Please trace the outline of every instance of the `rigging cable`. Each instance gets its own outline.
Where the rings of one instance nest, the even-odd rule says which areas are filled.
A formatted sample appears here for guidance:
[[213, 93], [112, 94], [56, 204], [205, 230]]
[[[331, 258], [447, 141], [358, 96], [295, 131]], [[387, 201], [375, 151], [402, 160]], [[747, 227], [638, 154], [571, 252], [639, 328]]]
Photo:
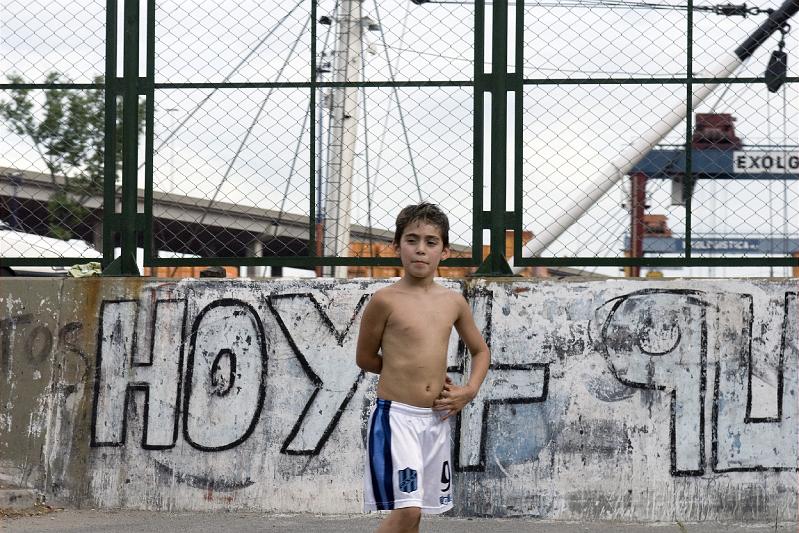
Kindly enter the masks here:
[[[266, 41], [289, 18], [293, 12], [303, 4], [303, 0], [299, 0], [291, 10], [282, 18], [278, 22], [248, 53], [233, 69], [223, 80], [222, 83], [228, 82], [232, 77]], [[163, 139], [155, 150], [156, 153], [161, 150], [194, 115], [220, 88], [216, 87], [192, 109], [188, 115]], [[203, 221], [211, 204], [209, 203], [206, 207], [202, 216]], [[137, 171], [142, 169], [147, 161], [144, 161], [137, 167]], [[121, 184], [116, 187], [116, 194], [120, 194]], [[195, 234], [192, 239], [195, 242], [197, 238]], [[206, 249], [207, 245], [203, 243], [202, 248]]]
[[[624, 238], [627, 233], [629, 220], [628, 219], [628, 214], [625, 209], [621, 209], [621, 220], [615, 217], [610, 211], [606, 212], [610, 219], [610, 222], [615, 222], [615, 227], [619, 228], [616, 232], [610, 231], [605, 231], [607, 238], [601, 241], [600, 245], [597, 249], [598, 254], [600, 250], [608, 250], [613, 242], [620, 243], [623, 251], [624, 247]], [[599, 265], [595, 265], [590, 268], [589, 273], [596, 274], [599, 268]], [[620, 182], [619, 187], [624, 190], [623, 186]], [[604, 230], [608, 230], [607, 226], [603, 225]], [[609, 192], [608, 195], [612, 195], [617, 193]]]
[[[277, 29], [285, 22], [298, 7], [303, 4], [303, 0], [300, 0], [284, 17], [280, 19], [276, 25], [258, 42], [221, 82], [223, 84], [228, 82], [232, 77], [266, 41], [270, 37], [274, 34]], [[157, 153], [188, 121], [220, 88], [216, 87], [192, 109], [188, 115], [177, 125], [159, 145], [155, 150]], [[138, 167], [139, 171], [143, 167], [143, 163]]]
[[[783, 152], [783, 160], [786, 161], [786, 172], [783, 179], [783, 249], [782, 253], [787, 256], [789, 253], [788, 238], [788, 170], [789, 166], [787, 165], [788, 157], [787, 149], [789, 138], [787, 126], [787, 96], [788, 84], [782, 86], [783, 96], [783, 143], [786, 148]], [[790, 276], [789, 267], [785, 267], [784, 273], [785, 277]]]
[[[389, 103], [382, 121], [380, 121], [384, 126], [384, 127], [381, 133], [377, 154], [377, 162], [375, 166], [375, 188], [377, 185], [377, 178], [379, 177], [383, 161], [382, 153], [385, 146], [385, 141], [388, 130], [387, 124], [392, 110], [392, 103], [389, 99]], [[406, 3], [406, 10], [402, 25], [402, 30], [400, 34], [399, 41], [404, 43], [404, 37], [407, 31], [407, 23], [410, 12], [410, 5]], [[382, 45], [386, 48], [385, 41]], [[399, 61], [397, 64], [399, 71]]]
[[[774, 194], [771, 180], [767, 181], [769, 204], [768, 236], [770, 239], [769, 252], [772, 257], [774, 254]], [[771, 92], [767, 92], [767, 100], [766, 104], [767, 114], [767, 144], [774, 146], [772, 139], [771, 116]], [[772, 264], [769, 268], [769, 277], [774, 278], [774, 268]]]
[[[248, 128], [244, 137], [241, 142], [222, 179], [216, 189], [212, 198], [204, 209], [198, 224], [202, 225], [206, 217], [211, 206], [215, 201], [223, 185], [227, 180], [233, 167], [246, 144], [251, 133], [258, 121], [263, 110], [275, 88], [272, 86], [261, 104], [253, 121]], [[308, 26], [309, 18], [304, 25], [302, 30], [293, 44], [283, 64], [278, 72], [277, 77], [279, 79], [292, 57], [296, 48]]]
[[[326, 154], [323, 141], [324, 136], [323, 123], [324, 112], [320, 113], [319, 150], [318, 173], [317, 188], [316, 223], [324, 230], [324, 223], [326, 219], [324, 194], [326, 193], [325, 183], [326, 159], [329, 155], [329, 149]], [[329, 116], [327, 136], [327, 148], [332, 144], [332, 88], [328, 94], [330, 106], [329, 107]], [[322, 57], [326, 57], [328, 53], [327, 48], [328, 40], [330, 36], [332, 28], [332, 21], [328, 28], [322, 48]], [[324, 89], [320, 88], [320, 106], [323, 111], [326, 107]], [[331, 60], [328, 64], [330, 65], [330, 73], [334, 67], [336, 51], [330, 53]], [[336, 19], [340, 2], [337, 0], [333, 9], [332, 19]], [[324, 255], [324, 245], [320, 244], [322, 251]], [[323, 234], [317, 237], [323, 237]]]
[[[319, 87], [319, 115], [318, 120], [319, 130], [317, 135], [317, 139], [313, 140], [317, 142], [317, 165], [315, 194], [316, 219], [315, 221], [317, 229], [321, 227], [324, 221], [324, 206], [323, 195], [324, 189], [325, 153], [323, 140], [324, 134], [325, 96], [324, 89]], [[318, 66], [315, 75], [321, 77], [326, 72], [330, 72], [330, 70], [324, 70], [328, 65], [332, 70], [332, 62], [325, 60], [328, 54], [327, 47], [332, 28], [332, 20], [329, 26], [322, 47], [321, 53], [322, 63]], [[336, 0], [332, 14], [332, 19], [335, 19], [339, 8], [339, 0]], [[322, 235], [314, 235], [318, 239]], [[328, 143], [331, 141], [328, 136]]]
[[386, 46], [385, 33], [382, 26], [380, 13], [378, 5], [380, 0], [375, 0], [375, 12], [380, 30], [381, 40], [383, 41], [386, 60], [388, 66], [390, 79], [393, 84], [392, 88], [396, 101], [401, 125], [408, 153], [409, 160], [420, 203], [424, 201], [417, 170], [414, 160], [407, 129], [396, 83], [394, 72]]
[[[371, 217], [372, 211], [371, 203], [370, 170], [368, 132], [368, 126], [367, 119], [368, 115], [366, 105], [367, 105], [366, 90], [365, 86], [361, 86], [361, 92], [363, 107], [364, 143], [364, 150], [366, 181], [367, 221], [366, 227], [369, 245], [369, 257], [375, 257], [374, 250], [374, 241], [372, 229], [372, 221]], [[366, 67], [364, 54], [361, 54], [361, 66], [364, 73]], [[374, 277], [374, 267], [370, 264], [370, 277]]]
[[[287, 180], [285, 189], [278, 212], [278, 217], [273, 223], [273, 231], [272, 238], [276, 238], [278, 229], [282, 221], [283, 216], [285, 212], [285, 206], [294, 171], [299, 155], [301, 144], [311, 112], [311, 104], [309, 100], [308, 109], [304, 116], [302, 125], [298, 137]], [[323, 51], [326, 47], [330, 33], [330, 28], [329, 26], [323, 44]], [[267, 231], [265, 230], [260, 234], [267, 237]], [[304, 27], [300, 35], [306, 31]]]
[[[525, 2], [525, 7], [566, 8], [602, 8], [613, 9], [617, 8], [632, 9], [689, 11], [688, 10], [708, 12], [724, 16], [741, 16], [765, 14], [771, 14], [774, 10], [770, 8], [747, 7], [745, 3], [739, 5], [727, 4], [708, 6], [697, 6], [662, 4], [647, 2], [636, 2], [620, 0], [586, 0], [582, 1], [572, 0], [573, 1], [537, 2]], [[422, 2], [437, 5], [475, 5], [475, 0], [440, 0], [436, 1], [428, 1]], [[515, 1], [507, 2], [507, 6], [516, 6]], [[485, 5], [493, 5], [493, 2], [485, 2]]]
[[[297, 141], [289, 170], [288, 177], [278, 213], [278, 217], [273, 223], [273, 231], [271, 236], [273, 239], [277, 238], [278, 227], [280, 226], [284, 212], [286, 202], [294, 171], [299, 155], [299, 153], [306, 128], [311, 112], [311, 105], [309, 101], [308, 109], [304, 115], [303, 122], [298, 135]], [[267, 236], [267, 232], [265, 231], [260, 235]]]
[[[223, 80], [222, 83], [229, 81], [233, 76], [266, 41], [291, 15], [303, 2], [300, 0], [288, 13], [281, 18], [278, 22], [247, 54], [232, 70]], [[178, 124], [174, 128], [155, 150], [157, 152], [171, 140], [177, 133], [188, 121], [220, 88], [216, 87], [192, 109], [188, 115]], [[206, 206], [203, 211], [199, 224], [202, 224], [222, 185], [226, 179], [232, 166], [239, 154], [244, 143], [242, 143], [226, 173], [216, 190], [212, 199]], [[248, 130], [246, 139], [257, 121], [259, 117], [257, 115], [255, 119]], [[268, 94], [258, 113], [259, 115], [270, 95], [273, 89], [272, 88]], [[207, 251], [207, 244], [202, 242], [201, 248]], [[193, 243], [198, 241], [196, 233], [192, 238]], [[291, 55], [300, 37], [293, 45]], [[285, 65], [285, 63], [278, 74], [278, 79]], [[143, 167], [144, 163], [138, 166], [139, 170]], [[178, 270], [176, 266], [172, 275]]]
[[[586, 74], [621, 75], [633, 76], [642, 74], [640, 72], [617, 71], [599, 70], [573, 69], [568, 69], [552, 67], [532, 67], [537, 71], [546, 71], [567, 73]], [[432, 52], [427, 52], [406, 48], [402, 48], [391, 45], [385, 44], [383, 46], [386, 48], [402, 52], [411, 52], [422, 55], [444, 59], [451, 61], [460, 61], [473, 63], [474, 59], [472, 58], [449, 56]], [[686, 76], [684, 72], [666, 73], [671, 76]], [[508, 64], [508, 68], [515, 68], [515, 65]]]

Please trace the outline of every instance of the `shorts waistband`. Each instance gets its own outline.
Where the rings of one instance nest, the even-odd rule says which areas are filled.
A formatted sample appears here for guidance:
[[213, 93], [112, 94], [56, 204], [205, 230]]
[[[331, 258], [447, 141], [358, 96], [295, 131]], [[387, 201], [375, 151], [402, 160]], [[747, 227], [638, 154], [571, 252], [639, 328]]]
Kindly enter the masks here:
[[436, 413], [433, 408], [414, 406], [395, 401], [378, 398], [376, 404], [376, 409], [388, 409], [392, 411], [412, 416], [427, 417], [431, 417]]

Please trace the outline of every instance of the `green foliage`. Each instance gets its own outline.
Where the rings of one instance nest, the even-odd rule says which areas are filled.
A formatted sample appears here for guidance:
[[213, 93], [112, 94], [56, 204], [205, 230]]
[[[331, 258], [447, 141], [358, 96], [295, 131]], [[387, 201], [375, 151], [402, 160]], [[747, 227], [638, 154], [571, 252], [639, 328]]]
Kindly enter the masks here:
[[[7, 91], [11, 96], [5, 101], [0, 101], [0, 114], [11, 131], [30, 140], [49, 172], [53, 185], [59, 189], [48, 201], [48, 226], [52, 237], [68, 239], [74, 236], [74, 230], [90, 212], [83, 206], [90, 197], [103, 194], [105, 133], [105, 102], [103, 89], [70, 89], [57, 86], [45, 89], [18, 88]], [[122, 162], [122, 100], [117, 102], [116, 147], [116, 174], [120, 171]], [[69, 83], [54, 72], [47, 75], [46, 84]], [[138, 135], [144, 130], [144, 106], [140, 104], [137, 125]], [[13, 74], [8, 76], [9, 83], [22, 84], [27, 83], [21, 76]], [[103, 85], [103, 76], [94, 79], [99, 88]], [[44, 98], [39, 103], [34, 99], [34, 93]]]

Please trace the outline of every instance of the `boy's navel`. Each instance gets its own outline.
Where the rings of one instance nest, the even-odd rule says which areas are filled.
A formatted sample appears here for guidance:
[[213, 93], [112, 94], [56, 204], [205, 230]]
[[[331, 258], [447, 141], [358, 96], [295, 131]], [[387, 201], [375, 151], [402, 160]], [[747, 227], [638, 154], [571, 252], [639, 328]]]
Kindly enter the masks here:
[[426, 387], [426, 391], [429, 392], [431, 390], [431, 386], [428, 384]]

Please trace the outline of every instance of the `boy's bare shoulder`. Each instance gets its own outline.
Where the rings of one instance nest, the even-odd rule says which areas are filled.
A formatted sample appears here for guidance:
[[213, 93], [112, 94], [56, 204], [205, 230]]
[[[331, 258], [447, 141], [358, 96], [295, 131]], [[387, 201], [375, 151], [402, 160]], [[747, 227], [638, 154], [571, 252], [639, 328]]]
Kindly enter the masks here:
[[390, 284], [392, 285], [388, 285], [379, 289], [373, 294], [372, 299], [383, 299], [390, 298], [393, 293], [397, 292], [397, 284], [395, 283]]
[[462, 302], [466, 302], [465, 298], [461, 292], [455, 289], [446, 287], [437, 283], [436, 285], [438, 288], [441, 294], [446, 296], [450, 301], [455, 302], [459, 304]]
[[403, 291], [393, 283], [392, 285], [381, 288], [374, 292], [369, 301], [368, 305], [371, 307], [377, 307], [385, 311], [388, 311], [396, 305], [397, 300], [396, 296]]
[[393, 285], [389, 285], [391, 286], [384, 287], [374, 292], [369, 300], [369, 305], [386, 305], [390, 301]]
[[454, 300], [458, 315], [457, 322], [462, 323], [463, 320], [474, 320], [472, 306], [463, 293], [453, 291], [454, 295], [453, 300]]

